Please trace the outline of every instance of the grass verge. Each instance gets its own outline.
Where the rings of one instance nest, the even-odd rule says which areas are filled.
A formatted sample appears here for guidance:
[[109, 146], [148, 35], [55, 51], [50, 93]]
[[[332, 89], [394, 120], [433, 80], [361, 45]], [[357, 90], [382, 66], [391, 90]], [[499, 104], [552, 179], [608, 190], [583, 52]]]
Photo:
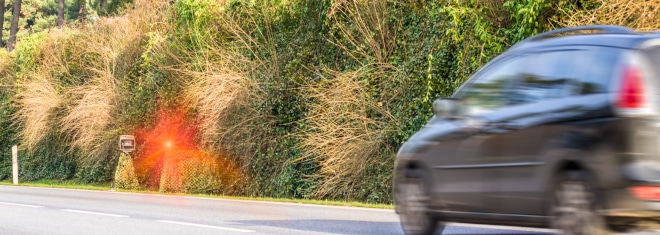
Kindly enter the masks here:
[[[104, 183], [84, 184], [71, 180], [60, 181], [58, 180], [37, 180], [39, 181], [25, 182], [21, 182], [18, 186], [40, 187], [47, 188], [54, 188], [77, 189], [103, 191], [113, 190], [119, 192], [128, 192], [152, 194], [156, 194], [180, 196], [188, 196], [206, 198], [228, 199], [257, 201], [290, 203], [318, 205], [335, 206], [341, 206], [365, 208], [386, 209], [393, 209], [393, 205], [389, 204], [373, 204], [360, 202], [325, 200], [299, 199], [276, 198], [258, 197], [234, 196], [221, 195], [199, 194], [166, 193], [162, 193], [154, 191], [142, 190], [128, 190], [112, 189], [111, 183]], [[11, 180], [0, 181], [0, 185], [5, 186], [13, 186]]]
[[[48, 188], [54, 188], [77, 189], [92, 190], [103, 191], [107, 191], [111, 187], [109, 183], [82, 184], [75, 181], [67, 180], [68, 181], [52, 180], [37, 180], [39, 181], [25, 182], [20, 182], [19, 186], [41, 187]], [[5, 181], [0, 181], [0, 185], [9, 186], [13, 186], [11, 180], [3, 180]]]

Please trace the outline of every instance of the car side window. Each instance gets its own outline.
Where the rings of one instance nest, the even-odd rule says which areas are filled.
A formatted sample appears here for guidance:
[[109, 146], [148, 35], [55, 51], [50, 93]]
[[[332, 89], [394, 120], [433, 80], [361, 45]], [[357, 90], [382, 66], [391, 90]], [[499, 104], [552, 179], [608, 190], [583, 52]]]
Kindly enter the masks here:
[[476, 115], [495, 110], [503, 107], [533, 103], [542, 101], [562, 98], [578, 94], [602, 93], [608, 91], [609, 79], [618, 59], [618, 52], [614, 49], [577, 49], [534, 52], [506, 59], [481, 73], [471, 84], [462, 91], [461, 99], [464, 105], [466, 115]]
[[515, 81], [519, 74], [519, 70], [522, 65], [522, 59], [519, 57], [512, 57], [498, 63], [479, 74], [467, 87], [463, 89], [461, 97], [464, 107], [464, 111], [466, 115], [476, 115], [497, 109], [509, 104], [509, 96], [508, 92], [513, 81]]
[[560, 63], [565, 55], [564, 51], [555, 51], [551, 52], [544, 52], [529, 54], [525, 56], [525, 63], [522, 69], [519, 81], [512, 87], [510, 101], [510, 105], [517, 105], [564, 97], [568, 89], [566, 86], [568, 80], [560, 76], [558, 72], [564, 70], [563, 65]]

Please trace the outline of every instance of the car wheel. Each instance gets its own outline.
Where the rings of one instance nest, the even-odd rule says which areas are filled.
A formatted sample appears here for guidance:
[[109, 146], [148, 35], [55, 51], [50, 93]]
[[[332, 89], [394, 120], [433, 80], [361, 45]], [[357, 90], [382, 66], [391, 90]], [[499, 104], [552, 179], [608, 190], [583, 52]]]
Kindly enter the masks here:
[[596, 198], [592, 188], [581, 172], [565, 172], [558, 180], [554, 189], [552, 212], [552, 226], [564, 235], [606, 235], [611, 234], [606, 225], [604, 218], [596, 212], [597, 204]]
[[433, 217], [429, 210], [429, 196], [422, 178], [405, 178], [400, 181], [398, 192], [399, 214], [402, 228], [407, 235], [429, 235], [434, 233], [438, 227], [438, 222], [434, 216]]

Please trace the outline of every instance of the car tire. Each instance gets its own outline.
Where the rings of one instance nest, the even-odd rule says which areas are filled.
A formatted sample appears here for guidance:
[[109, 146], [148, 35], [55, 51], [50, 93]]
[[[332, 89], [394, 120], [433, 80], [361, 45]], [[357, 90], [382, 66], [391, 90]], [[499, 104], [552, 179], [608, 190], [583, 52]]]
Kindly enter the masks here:
[[604, 217], [597, 213], [598, 205], [597, 197], [592, 187], [587, 178], [585, 173], [578, 171], [570, 171], [561, 173], [555, 184], [552, 197], [552, 203], [551, 212], [552, 219], [551, 223], [553, 228], [559, 231], [560, 234], [567, 235], [608, 235], [613, 234], [607, 227]]
[[417, 176], [415, 177], [403, 177], [398, 184], [397, 196], [399, 205], [399, 215], [402, 229], [406, 235], [430, 235], [444, 226], [438, 226], [438, 220], [430, 213], [429, 204], [430, 199], [426, 185], [424, 182], [423, 177]]

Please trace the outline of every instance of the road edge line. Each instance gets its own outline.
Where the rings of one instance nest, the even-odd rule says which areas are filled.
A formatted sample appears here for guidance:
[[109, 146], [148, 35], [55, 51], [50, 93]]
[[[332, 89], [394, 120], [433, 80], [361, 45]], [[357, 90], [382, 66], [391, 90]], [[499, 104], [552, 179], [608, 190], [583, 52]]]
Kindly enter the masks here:
[[211, 225], [200, 224], [183, 222], [178, 221], [164, 220], [155, 220], [158, 221], [156, 222], [173, 224], [190, 226], [197, 227], [214, 229], [221, 230], [237, 232], [248, 233], [253, 233], [257, 231], [253, 230], [244, 229], [227, 227]]

